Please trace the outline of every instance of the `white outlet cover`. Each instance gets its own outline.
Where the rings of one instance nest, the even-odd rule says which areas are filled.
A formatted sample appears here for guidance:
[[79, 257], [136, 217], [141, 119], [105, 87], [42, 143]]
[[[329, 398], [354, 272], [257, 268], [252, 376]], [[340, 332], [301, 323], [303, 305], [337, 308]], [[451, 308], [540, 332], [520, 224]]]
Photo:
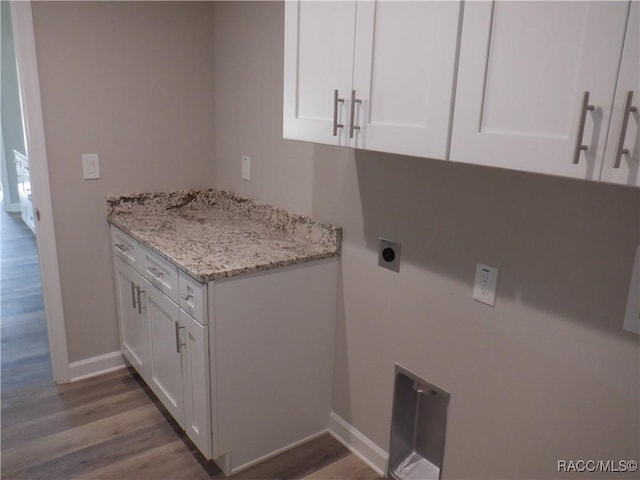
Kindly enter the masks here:
[[249, 181], [250, 181], [251, 174], [250, 176], [251, 165], [251, 158], [248, 156], [242, 156], [242, 180]]
[[473, 292], [473, 299], [491, 306], [495, 306], [495, 301], [497, 286], [499, 271], [497, 268], [481, 264], [477, 264]]
[[98, 154], [83, 154], [82, 157], [83, 173], [83, 177], [85, 180], [90, 179], [100, 179], [99, 158]]

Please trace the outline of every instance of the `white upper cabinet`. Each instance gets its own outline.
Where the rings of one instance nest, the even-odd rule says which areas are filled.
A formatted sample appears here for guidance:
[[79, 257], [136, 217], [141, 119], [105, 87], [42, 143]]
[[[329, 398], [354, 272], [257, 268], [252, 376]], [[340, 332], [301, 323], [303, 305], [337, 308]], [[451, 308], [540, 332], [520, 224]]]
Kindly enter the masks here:
[[626, 34], [623, 53], [615, 96], [601, 179], [603, 181], [634, 186], [640, 186], [640, 84], [640, 4], [632, 1]]
[[452, 108], [452, 97], [455, 78], [456, 53], [461, 17], [461, 2], [388, 2], [384, 1], [332, 2], [297, 1], [285, 3], [284, 137], [288, 138], [388, 152], [445, 159], [447, 154]]
[[357, 103], [348, 102], [353, 112], [348, 121], [349, 129], [354, 128], [352, 146], [364, 149], [443, 159], [447, 156], [455, 77], [456, 53], [461, 17], [461, 3], [453, 1], [399, 2], [358, 2], [356, 33], [353, 89]]
[[285, 32], [283, 130], [284, 138], [347, 146], [348, 142], [346, 125], [347, 117], [346, 98], [351, 93], [356, 3], [351, 1], [322, 2], [314, 1], [286, 1], [285, 6]]
[[629, 8], [629, 2], [541, 2], [480, 1], [465, 2], [450, 160], [595, 180], [600, 177]]

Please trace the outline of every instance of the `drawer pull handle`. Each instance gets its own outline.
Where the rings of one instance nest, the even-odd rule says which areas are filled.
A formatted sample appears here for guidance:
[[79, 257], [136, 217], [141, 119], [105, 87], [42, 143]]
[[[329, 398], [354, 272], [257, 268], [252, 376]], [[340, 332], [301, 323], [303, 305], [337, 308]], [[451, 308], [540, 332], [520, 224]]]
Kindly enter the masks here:
[[119, 243], [115, 243], [115, 247], [119, 250], [124, 253], [126, 253], [128, 250], [127, 246], [124, 244]]
[[156, 267], [151, 267], [147, 269], [155, 278], [159, 279], [163, 276], [163, 272], [159, 271]]
[[623, 112], [623, 116], [618, 143], [616, 150], [614, 168], [619, 168], [621, 163], [622, 155], [627, 155], [630, 153], [629, 149], [625, 148], [624, 145], [629, 118], [632, 112], [637, 112], [638, 108], [632, 105], [633, 91], [627, 91], [625, 99], [625, 103]]
[[355, 104], [362, 104], [362, 100], [356, 98], [356, 91], [352, 90], [351, 100], [350, 113], [350, 133], [349, 138], [353, 138], [355, 129], [356, 130], [360, 131], [360, 126], [355, 126]]
[[576, 144], [574, 153], [573, 164], [579, 164], [580, 155], [582, 151], [588, 151], [588, 145], [582, 144], [587, 112], [595, 110], [595, 106], [589, 104], [590, 91], [584, 91], [583, 99], [579, 123], [576, 138]]
[[186, 301], [190, 301], [188, 300], [193, 299], [193, 295], [191, 294], [187, 294], [189, 295], [181, 295], [181, 298]]
[[345, 126], [342, 124], [338, 124], [338, 103], [344, 103], [344, 99], [339, 98], [339, 94], [337, 88], [334, 91], [334, 99], [333, 122], [333, 136], [337, 136], [337, 132], [338, 128], [342, 128]]

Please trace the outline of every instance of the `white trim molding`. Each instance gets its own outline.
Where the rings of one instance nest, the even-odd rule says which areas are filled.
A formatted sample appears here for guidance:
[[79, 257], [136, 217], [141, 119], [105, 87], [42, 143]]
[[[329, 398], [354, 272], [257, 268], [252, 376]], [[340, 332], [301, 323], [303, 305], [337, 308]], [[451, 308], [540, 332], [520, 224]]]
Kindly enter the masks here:
[[55, 235], [45, 141], [44, 125], [41, 102], [31, 1], [11, 1], [10, 7], [14, 38], [22, 114], [25, 133], [25, 145], [30, 164], [30, 172], [34, 209], [37, 213], [36, 233], [42, 280], [53, 376], [56, 383], [68, 383], [71, 379], [71, 371], [69, 363]]
[[313, 440], [329, 432], [325, 429], [314, 434], [308, 436], [261, 457], [241, 465], [232, 469], [229, 464], [230, 459], [227, 453], [216, 459], [216, 462], [221, 460], [225, 466], [226, 470], [224, 473], [228, 476], [236, 474], [258, 464], [275, 457], [283, 453]]
[[103, 374], [126, 367], [122, 354], [118, 351], [109, 353], [70, 363], [69, 365], [70, 377], [70, 382], [75, 382]]
[[0, 175], [0, 181], [2, 185], [2, 201], [5, 211], [10, 212], [21, 212], [21, 206], [19, 202], [11, 202], [9, 191], [7, 164], [3, 135], [2, 119], [0, 117], [0, 166], [1, 170]]
[[12, 203], [4, 202], [4, 200], [3, 199], [4, 208], [6, 212], [12, 213], [16, 213], [21, 212], [21, 207], [20, 203]]
[[371, 440], [358, 430], [334, 412], [331, 412], [329, 422], [329, 433], [371, 468], [380, 476], [385, 476], [387, 467], [388, 458], [388, 454]]

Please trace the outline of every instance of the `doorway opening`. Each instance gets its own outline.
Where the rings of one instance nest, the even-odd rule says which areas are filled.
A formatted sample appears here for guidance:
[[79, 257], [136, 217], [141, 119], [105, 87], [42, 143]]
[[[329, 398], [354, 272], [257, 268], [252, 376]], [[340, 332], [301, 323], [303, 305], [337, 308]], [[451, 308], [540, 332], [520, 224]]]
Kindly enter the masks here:
[[53, 382], [52, 364], [36, 233], [36, 222], [31, 189], [30, 169], [20, 93], [16, 52], [10, 3], [2, 0], [0, 7], [1, 38], [0, 43], [0, 62], [1, 66], [0, 99], [1, 110], [0, 121], [0, 259], [0, 323], [2, 396], [9, 394], [16, 389], [37, 384]]
[[[22, 252], [23, 260], [18, 261], [18, 252], [3, 244], [1, 249], [0, 282], [3, 286], [0, 304], [2, 311], [2, 337], [9, 336], [9, 312], [20, 314], [34, 313], [41, 305], [46, 326], [44, 337], [48, 337], [48, 347], [40, 346], [41, 359], [48, 360], [53, 379], [57, 383], [70, 382], [70, 374], [54, 228], [44, 134], [31, 4], [28, 0], [19, 2], [0, 0], [1, 39], [0, 48], [1, 75], [0, 94], [0, 190], [2, 197], [0, 204], [0, 242], [7, 239], [8, 245], [33, 246], [29, 254]], [[26, 157], [29, 174], [28, 185], [22, 184], [33, 197], [33, 211], [37, 237], [22, 220], [14, 151]], [[13, 282], [20, 271], [26, 275], [29, 271], [39, 274], [28, 280], [21, 278], [31, 290], [19, 287], [19, 282]], [[8, 367], [13, 347], [2, 345], [3, 367]], [[11, 339], [11, 345], [28, 336], [28, 328], [23, 334]], [[21, 303], [13, 303], [17, 298], [19, 290], [29, 298], [23, 298]], [[22, 363], [24, 370], [31, 363], [25, 358]], [[35, 289], [39, 289], [40, 300], [36, 300]], [[22, 229], [10, 234], [12, 226]], [[16, 173], [11, 179], [7, 171]], [[42, 351], [47, 347], [51, 356]], [[7, 372], [3, 371], [3, 383]], [[30, 331], [38, 330], [34, 325]]]

